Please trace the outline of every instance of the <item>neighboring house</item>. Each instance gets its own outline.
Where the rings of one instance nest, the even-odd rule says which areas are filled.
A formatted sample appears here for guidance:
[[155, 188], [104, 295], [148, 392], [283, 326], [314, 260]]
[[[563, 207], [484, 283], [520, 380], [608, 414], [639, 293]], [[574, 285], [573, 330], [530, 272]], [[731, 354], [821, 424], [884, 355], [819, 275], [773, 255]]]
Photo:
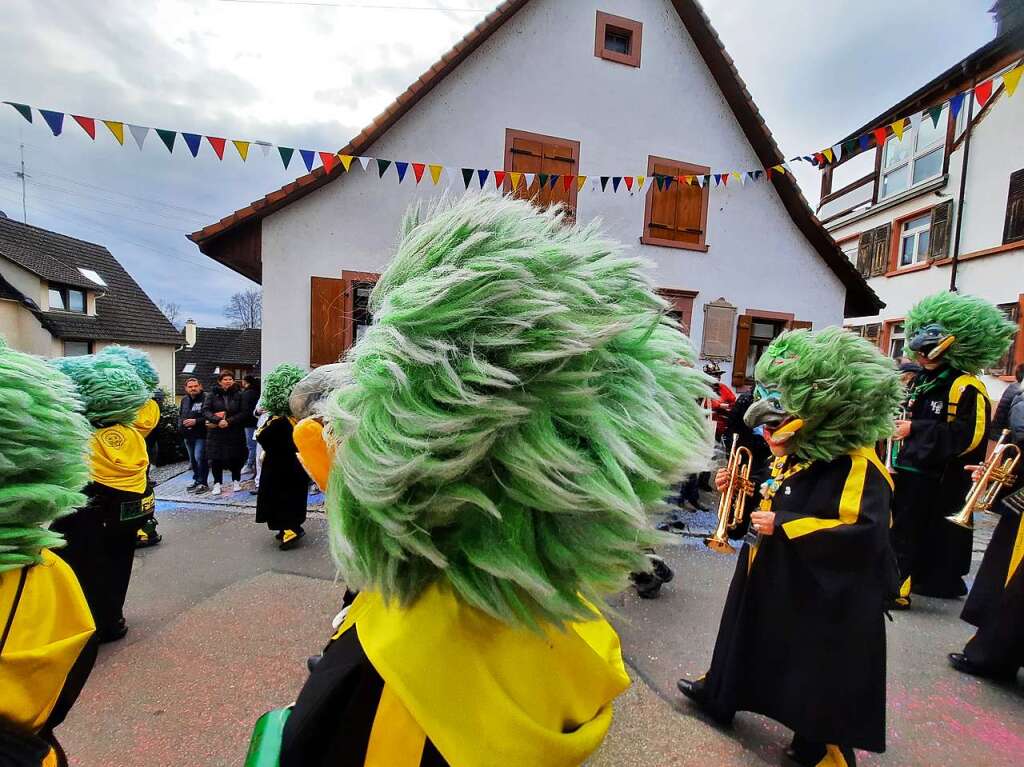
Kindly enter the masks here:
[[[909, 308], [923, 296], [954, 287], [961, 292], [981, 296], [997, 305], [1024, 330], [1024, 86], [1011, 99], [998, 79], [989, 100], [980, 109], [978, 100], [969, 94], [955, 120], [948, 104], [949, 98], [1020, 64], [1024, 56], [1024, 2], [997, 2], [997, 37], [838, 143], [910, 116], [901, 141], [889, 127], [883, 142], [824, 170], [819, 217], [886, 305], [884, 311], [867, 313], [847, 321], [848, 326], [878, 344], [886, 353], [899, 358], [904, 343], [903, 320]], [[1018, 333], [1014, 346], [986, 378], [991, 394], [998, 395], [1016, 364], [1024, 362], [1024, 333]], [[926, 111], [944, 103], [940, 113]]]
[[147, 295], [105, 247], [15, 221], [0, 213], [0, 334], [16, 349], [46, 357], [70, 356], [96, 352], [111, 344], [126, 345], [149, 353], [160, 376], [162, 386], [169, 392], [174, 383], [175, 351], [181, 342], [179, 333]]
[[[692, 0], [506, 0], [343, 149], [340, 154], [440, 163], [452, 168], [469, 167], [570, 176], [613, 172], [682, 175], [774, 166], [784, 159], [731, 61], [698, 4]], [[882, 305], [814, 217], [790, 174], [775, 173], [770, 181], [710, 189], [676, 184], [603, 192], [569, 183], [518, 194], [567, 205], [579, 222], [601, 217], [607, 232], [653, 264], [653, 277], [704, 358], [721, 360], [738, 386], [749, 385], [756, 357], [784, 327], [840, 325], [844, 317], [877, 313]], [[426, 178], [417, 187], [411, 172], [400, 186], [392, 171], [381, 181], [373, 164], [366, 174], [356, 162], [347, 174], [340, 163], [328, 174], [322, 167], [190, 237], [207, 255], [263, 285], [263, 357], [268, 368], [285, 361], [311, 367], [339, 359], [370, 322], [365, 299], [392, 252], [404, 211], [418, 200], [443, 192]]]
[[[181, 398], [185, 393], [185, 382], [192, 377], [197, 378], [209, 392], [216, 383], [216, 377], [222, 372], [231, 372], [238, 381], [245, 375], [260, 375], [261, 329], [213, 328], [194, 327], [195, 343], [190, 347], [185, 344], [177, 354], [177, 367], [175, 395]], [[185, 330], [185, 337], [189, 337], [189, 329]]]

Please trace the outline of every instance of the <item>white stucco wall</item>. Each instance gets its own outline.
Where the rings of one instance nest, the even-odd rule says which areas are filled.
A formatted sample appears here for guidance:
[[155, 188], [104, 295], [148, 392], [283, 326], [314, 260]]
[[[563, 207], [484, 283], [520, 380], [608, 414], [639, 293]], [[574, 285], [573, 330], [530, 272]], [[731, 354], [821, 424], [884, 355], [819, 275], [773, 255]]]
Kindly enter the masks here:
[[[535, 0], [519, 13], [409, 113], [368, 152], [373, 156], [465, 167], [501, 168], [503, 164], [506, 127], [581, 141], [579, 172], [590, 175], [646, 173], [649, 154], [721, 168], [754, 168], [760, 164], [668, 0]], [[699, 291], [693, 307], [691, 336], [700, 349], [704, 303], [724, 296], [742, 313], [749, 308], [792, 313], [818, 327], [841, 323], [845, 292], [839, 281], [799, 232], [769, 184], [760, 183], [744, 188], [711, 189], [707, 231], [708, 253], [640, 245], [646, 193], [580, 191], [578, 220], [602, 217], [610, 234], [652, 261], [656, 286]], [[403, 211], [414, 201], [437, 193], [428, 180], [416, 188], [411, 170], [400, 187], [392, 169], [381, 183], [372, 164], [367, 177], [355, 162], [353, 171], [263, 221], [263, 357], [267, 370], [282, 362], [309, 364], [309, 276], [340, 276], [342, 269], [381, 272], [390, 257]], [[642, 68], [636, 69], [594, 57], [595, 18], [597, 9], [643, 22]], [[451, 189], [462, 194], [461, 174]]]
[[94, 352], [99, 352], [104, 348], [113, 344], [121, 344], [148, 353], [160, 377], [160, 386], [169, 394], [174, 393], [175, 381], [175, 347], [170, 345], [120, 342], [96, 341], [94, 345]]

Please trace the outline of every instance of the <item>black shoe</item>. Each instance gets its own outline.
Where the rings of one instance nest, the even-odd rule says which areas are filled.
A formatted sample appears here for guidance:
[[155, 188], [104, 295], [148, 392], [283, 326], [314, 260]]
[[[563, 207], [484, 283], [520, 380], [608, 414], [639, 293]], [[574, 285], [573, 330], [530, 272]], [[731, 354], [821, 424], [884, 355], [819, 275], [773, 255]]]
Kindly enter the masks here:
[[321, 655], [311, 656], [307, 658], [307, 666], [308, 672], [312, 674], [316, 666], [319, 664], [323, 657], [322, 653]]
[[661, 579], [652, 573], [648, 572], [637, 572], [630, 575], [633, 584], [639, 597], [643, 599], [654, 599], [658, 597], [662, 583]]
[[658, 530], [664, 532], [681, 533], [686, 531], [687, 527], [686, 523], [678, 513], [673, 513], [656, 526]]
[[150, 518], [137, 532], [136, 541], [136, 548], [144, 548], [154, 546], [161, 542], [162, 537], [157, 530], [157, 523], [154, 518]]
[[99, 633], [98, 641], [102, 644], [108, 643], [120, 640], [127, 634], [128, 628], [125, 620], [122, 616], [117, 623]]
[[697, 680], [691, 680], [683, 678], [677, 681], [677, 687], [682, 694], [690, 700], [703, 707], [707, 701], [705, 683], [703, 679]]
[[664, 583], [668, 583], [672, 581], [674, 577], [674, 573], [664, 560], [659, 557], [652, 556], [652, 570], [654, 575]]
[[948, 658], [952, 667], [960, 672], [975, 676], [1002, 681], [1010, 681], [1015, 680], [1017, 673], [1016, 669], [1012, 670], [993, 670], [982, 667], [969, 660], [964, 653], [949, 653]]
[[200, 484], [194, 492], [198, 495], [204, 493], [209, 492], [210, 488], [207, 484]]
[[281, 543], [278, 547], [282, 550], [289, 550], [296, 547], [301, 539], [305, 536], [305, 532], [300, 526], [294, 530], [288, 529], [282, 531]]
[[186, 487], [186, 491], [188, 492], [192, 492], [196, 490], [199, 486], [198, 482], [193, 481], [193, 482]]

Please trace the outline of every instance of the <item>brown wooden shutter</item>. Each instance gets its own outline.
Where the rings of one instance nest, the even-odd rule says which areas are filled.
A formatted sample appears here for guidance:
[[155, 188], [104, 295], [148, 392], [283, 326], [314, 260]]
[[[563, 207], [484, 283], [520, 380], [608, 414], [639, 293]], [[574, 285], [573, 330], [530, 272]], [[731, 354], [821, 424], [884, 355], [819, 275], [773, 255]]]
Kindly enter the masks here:
[[864, 337], [876, 346], [879, 344], [881, 331], [881, 323], [874, 323], [864, 326]]
[[746, 386], [746, 368], [751, 337], [752, 321], [751, 316], [741, 315], [738, 319], [732, 378], [733, 387], [737, 389]]
[[1008, 243], [1024, 239], [1024, 169], [1011, 173], [1003, 237], [1003, 243]]
[[812, 327], [812, 322], [808, 321], [794, 320], [788, 320], [786, 329], [789, 330], [808, 329], [809, 331]]
[[[514, 137], [511, 141], [509, 170], [513, 172], [543, 174], [549, 177], [543, 186], [539, 176], [530, 188], [526, 187], [524, 179], [514, 193], [517, 197], [530, 200], [542, 208], [554, 204], [565, 204], [571, 213], [575, 214], [574, 202], [576, 188], [573, 182], [567, 190], [563, 181], [564, 176], [577, 174], [577, 163], [576, 154], [573, 147], [565, 143], [557, 142], [547, 142], [534, 138]], [[552, 187], [551, 176], [559, 177]]]
[[344, 349], [343, 334], [343, 301], [345, 281], [341, 279], [312, 276], [311, 281], [310, 324], [310, 368], [338, 361]]
[[872, 262], [870, 276], [882, 276], [888, 271], [891, 251], [891, 243], [892, 223], [874, 229], [875, 236], [872, 251]]
[[874, 239], [874, 230], [869, 230], [862, 233], [858, 243], [857, 265], [857, 270], [866, 278], [870, 276]]
[[928, 257], [930, 260], [948, 257], [951, 230], [953, 201], [950, 199], [936, 206], [932, 211], [930, 224], [929, 247]]

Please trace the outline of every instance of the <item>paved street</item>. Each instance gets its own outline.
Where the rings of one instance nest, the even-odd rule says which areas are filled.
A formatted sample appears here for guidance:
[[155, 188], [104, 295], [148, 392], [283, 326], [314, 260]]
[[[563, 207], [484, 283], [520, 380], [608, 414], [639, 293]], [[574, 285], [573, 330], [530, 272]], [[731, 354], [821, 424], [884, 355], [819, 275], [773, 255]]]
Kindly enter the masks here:
[[[158, 514], [165, 542], [139, 554], [126, 612], [131, 628], [126, 640], [105, 647], [83, 696], [59, 734], [76, 766], [138, 765], [142, 767], [240, 766], [252, 724], [261, 712], [293, 700], [306, 674], [304, 660], [322, 646], [344, 587], [334, 581], [322, 516], [311, 518], [303, 548], [281, 553], [264, 527], [254, 524], [248, 508], [160, 501]], [[681, 701], [674, 685], [678, 676], [700, 674], [708, 661], [734, 559], [708, 553], [696, 538], [681, 538], [663, 551], [678, 575], [656, 601], [641, 601], [630, 592], [614, 600], [618, 625], [635, 684], [618, 702], [614, 726], [604, 748], [590, 761], [593, 767], [650, 767], [676, 765], [777, 765], [789, 733], [762, 717], [740, 714], [729, 732], [715, 728]], [[962, 676], [947, 667], [944, 653], [959, 648], [971, 633], [956, 617], [960, 605], [920, 599], [913, 613], [897, 615], [889, 628], [889, 751], [885, 756], [862, 755], [862, 764], [1007, 767], [1024, 763], [1024, 685], [1002, 686]], [[695, 525], [708, 524], [709, 517], [695, 517]]]

